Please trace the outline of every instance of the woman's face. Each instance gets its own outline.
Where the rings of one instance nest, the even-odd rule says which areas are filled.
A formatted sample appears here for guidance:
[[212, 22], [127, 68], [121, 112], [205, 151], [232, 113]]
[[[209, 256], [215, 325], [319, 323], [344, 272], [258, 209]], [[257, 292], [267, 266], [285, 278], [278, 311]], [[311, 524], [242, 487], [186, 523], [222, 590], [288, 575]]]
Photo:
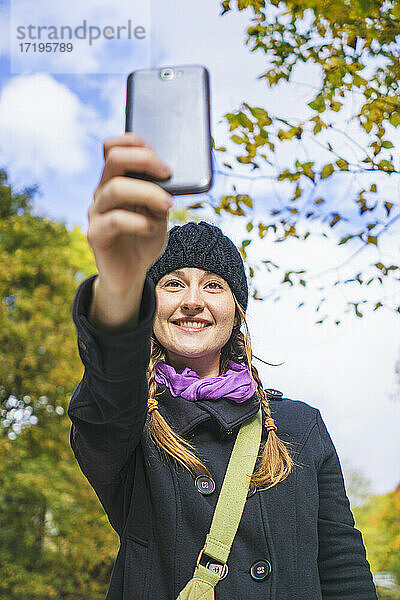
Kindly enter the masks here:
[[218, 376], [219, 372], [219, 364], [220, 350], [230, 338], [235, 319], [235, 302], [229, 285], [222, 277], [199, 268], [185, 267], [169, 273], [161, 278], [156, 286], [156, 296], [157, 308], [153, 327], [156, 338], [167, 349], [169, 362], [178, 370], [187, 366], [197, 372], [200, 377]]

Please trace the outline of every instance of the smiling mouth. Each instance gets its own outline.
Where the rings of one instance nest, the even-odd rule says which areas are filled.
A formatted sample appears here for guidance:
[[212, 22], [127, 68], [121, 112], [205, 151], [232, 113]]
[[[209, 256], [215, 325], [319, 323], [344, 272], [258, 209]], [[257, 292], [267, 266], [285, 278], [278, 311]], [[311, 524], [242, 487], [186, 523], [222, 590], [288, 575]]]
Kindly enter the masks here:
[[211, 325], [211, 323], [207, 323], [198, 321], [183, 321], [179, 322], [172, 322], [174, 325], [185, 331], [189, 331], [191, 332], [204, 330], [205, 329]]

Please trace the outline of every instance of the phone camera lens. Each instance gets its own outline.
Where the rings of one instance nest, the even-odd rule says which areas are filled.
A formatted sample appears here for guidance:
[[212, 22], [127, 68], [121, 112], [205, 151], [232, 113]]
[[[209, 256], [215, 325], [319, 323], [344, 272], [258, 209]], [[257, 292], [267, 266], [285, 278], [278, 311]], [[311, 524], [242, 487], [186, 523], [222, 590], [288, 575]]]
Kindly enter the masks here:
[[165, 80], [169, 80], [173, 78], [174, 77], [174, 73], [173, 69], [169, 68], [165, 69], [164, 68], [161, 72], [161, 78]]

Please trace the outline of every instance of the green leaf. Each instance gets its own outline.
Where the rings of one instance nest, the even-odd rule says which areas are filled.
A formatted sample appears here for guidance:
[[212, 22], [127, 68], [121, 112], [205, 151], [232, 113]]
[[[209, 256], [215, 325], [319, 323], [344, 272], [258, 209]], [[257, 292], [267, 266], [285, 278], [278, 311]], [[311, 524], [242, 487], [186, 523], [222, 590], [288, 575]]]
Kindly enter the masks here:
[[329, 224], [331, 226], [329, 227], [334, 227], [339, 220], [341, 220], [341, 216], [337, 213], [333, 213], [332, 216], [332, 218]]
[[319, 133], [322, 129], [322, 127], [321, 123], [316, 123], [315, 127], [314, 125], [313, 134], [315, 135]]
[[243, 112], [239, 112], [238, 116], [238, 120], [240, 124], [241, 125], [245, 128], [249, 129], [252, 133], [254, 129], [254, 125], [252, 122]]
[[311, 179], [313, 181], [315, 180], [315, 176], [314, 172], [312, 168], [314, 164], [315, 163], [311, 161], [303, 163], [298, 163], [300, 162], [296, 161], [296, 166], [301, 167], [303, 171], [304, 175]]
[[394, 171], [394, 167], [392, 163], [390, 161], [386, 160], [381, 160], [378, 164], [379, 169], [388, 172], [392, 172]]
[[293, 197], [292, 196], [291, 201], [296, 201], [302, 194], [302, 189], [298, 186], [300, 185], [296, 185], [295, 193]]
[[359, 4], [362, 11], [363, 15], [368, 16], [370, 15], [373, 5], [373, 0], [358, 0], [358, 4]]
[[326, 109], [324, 97], [320, 94], [311, 102], [307, 105], [313, 110], [315, 110], [321, 113]]
[[282, 283], [288, 283], [292, 286], [294, 285], [291, 279], [290, 278], [290, 274], [293, 272], [291, 271], [287, 272], [286, 272], [283, 281], [282, 279]]
[[367, 120], [366, 122], [362, 124], [366, 132], [368, 133], [372, 130], [373, 124], [372, 120]]
[[330, 108], [336, 112], [338, 112], [341, 108], [343, 105], [343, 103], [337, 101], [333, 101], [333, 99], [330, 103]]
[[258, 125], [260, 127], [262, 127], [267, 126], [272, 124], [272, 121], [267, 112], [267, 111], [259, 107], [251, 107], [247, 106], [253, 116], [257, 119]]
[[231, 139], [234, 143], [238, 144], [241, 144], [246, 142], [246, 140], [237, 135], [233, 135], [232, 137], [231, 135]]
[[228, 113], [224, 115], [226, 119], [227, 119], [230, 125], [230, 131], [234, 130], [235, 129], [239, 126], [239, 122], [238, 115], [233, 113]]
[[387, 202], [387, 200], [384, 204], [387, 214], [388, 217], [393, 206], [393, 203]]
[[367, 85], [367, 80], [363, 78], [356, 73], [353, 76], [353, 82], [356, 87], [360, 87], [364, 85]]
[[387, 149], [392, 148], [394, 147], [392, 143], [389, 141], [383, 141], [382, 143], [382, 147]]
[[330, 164], [325, 165], [322, 170], [320, 175], [321, 179], [324, 179], [330, 176], [334, 171], [334, 167], [333, 165], [329, 163]]
[[398, 127], [400, 124], [400, 112], [394, 112], [389, 119], [389, 121], [394, 127]]
[[349, 170], [349, 164], [346, 160], [342, 159], [338, 159], [336, 162], [336, 163], [340, 170], [347, 171]]
[[337, 244], [340, 245], [347, 243], [350, 239], [351, 239], [355, 237], [355, 235], [349, 235], [341, 239], [339, 243]]
[[237, 199], [238, 203], [242, 203], [241, 202], [250, 208], [253, 208], [253, 204], [252, 200], [248, 195], [244, 194], [242, 195], [238, 195]]
[[364, 317], [363, 316], [363, 314], [359, 311], [358, 307], [358, 303], [354, 303], [354, 307], [356, 316], [360, 318]]
[[223, 0], [222, 4], [223, 10], [221, 14], [221, 16], [223, 15], [227, 12], [231, 10], [230, 5], [230, 0]]
[[298, 138], [296, 139], [301, 139], [301, 138], [303, 131], [302, 127], [298, 126], [293, 126], [295, 127], [292, 127], [288, 130], [279, 130], [277, 134], [280, 140], [291, 139], [294, 137]]

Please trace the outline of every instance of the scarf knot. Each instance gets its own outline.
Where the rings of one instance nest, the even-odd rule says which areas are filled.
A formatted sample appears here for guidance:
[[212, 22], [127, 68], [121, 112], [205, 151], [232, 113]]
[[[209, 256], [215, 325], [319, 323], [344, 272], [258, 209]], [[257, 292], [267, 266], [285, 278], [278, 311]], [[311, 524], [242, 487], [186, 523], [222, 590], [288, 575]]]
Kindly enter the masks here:
[[187, 367], [181, 372], [177, 372], [174, 367], [162, 361], [157, 361], [154, 367], [154, 374], [156, 382], [166, 385], [174, 397], [181, 397], [192, 402], [204, 399], [211, 399], [216, 400], [222, 398], [228, 398], [238, 403], [242, 403], [250, 398], [254, 395], [256, 388], [251, 377], [250, 371], [247, 365], [236, 363], [228, 360], [229, 368], [226, 373], [216, 377], [200, 378], [197, 372]]

